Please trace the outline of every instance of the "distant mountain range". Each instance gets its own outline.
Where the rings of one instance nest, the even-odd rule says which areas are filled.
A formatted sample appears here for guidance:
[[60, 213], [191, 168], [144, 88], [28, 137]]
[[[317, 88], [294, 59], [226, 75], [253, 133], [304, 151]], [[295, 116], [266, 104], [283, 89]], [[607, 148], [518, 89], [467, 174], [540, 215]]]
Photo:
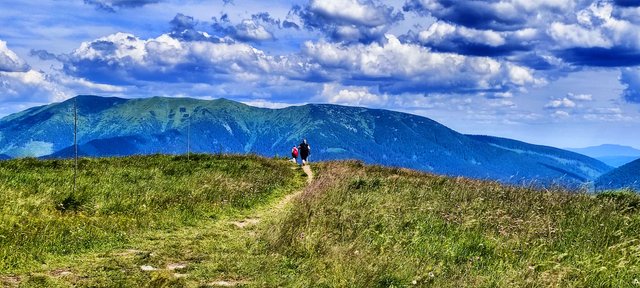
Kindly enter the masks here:
[[596, 190], [619, 189], [630, 188], [640, 192], [640, 159], [631, 162], [626, 164], [603, 175], [598, 178], [595, 182], [595, 186]]
[[358, 159], [371, 163], [411, 168], [442, 174], [496, 180], [508, 183], [543, 185], [558, 184], [576, 186], [588, 184], [613, 168], [599, 161], [574, 152], [507, 139], [485, 136], [463, 135], [425, 117], [383, 110], [320, 104], [314, 104], [277, 109], [258, 108], [223, 99], [209, 101], [186, 98], [162, 98], [130, 99], [79, 96], [74, 99], [26, 110], [0, 119], [0, 153], [15, 157], [68, 157], [73, 155], [73, 105], [77, 101], [79, 120], [79, 154], [85, 156], [118, 156], [157, 153], [187, 153], [187, 141], [192, 152], [215, 153], [255, 153], [268, 156], [288, 156], [292, 147], [305, 138], [309, 139], [312, 149], [311, 160]]
[[567, 148], [567, 150], [586, 155], [592, 157], [601, 161], [613, 167], [619, 167], [625, 164], [633, 161], [640, 158], [640, 150], [629, 146], [616, 145], [612, 144], [603, 144], [603, 145], [587, 147], [583, 148]]
[[11, 159], [11, 157], [7, 155], [3, 154], [0, 154], [0, 160], [7, 160]]
[[603, 156], [605, 157], [600, 157], [594, 158], [610, 166], [615, 168], [620, 167], [635, 160], [640, 159], [640, 157], [632, 156]]
[[[601, 171], [608, 171], [612, 168], [602, 162], [584, 155], [548, 146], [530, 144], [525, 142], [510, 139], [487, 136], [467, 135], [467, 136], [495, 147], [516, 153], [519, 157], [518, 162], [532, 161], [549, 169], [564, 174], [567, 179], [578, 179], [583, 182], [588, 182], [602, 175]], [[548, 178], [554, 176], [536, 175], [528, 175], [527, 178], [534, 179]], [[518, 163], [510, 164], [504, 163], [506, 167], [514, 165], [518, 165]], [[557, 165], [562, 162], [565, 165]]]

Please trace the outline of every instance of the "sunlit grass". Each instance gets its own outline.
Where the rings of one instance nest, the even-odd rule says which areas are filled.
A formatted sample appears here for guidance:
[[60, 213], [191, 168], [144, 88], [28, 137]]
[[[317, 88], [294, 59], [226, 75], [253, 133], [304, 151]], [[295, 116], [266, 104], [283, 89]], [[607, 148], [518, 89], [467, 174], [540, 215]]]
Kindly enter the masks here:
[[[0, 163], [1, 214], [0, 251], [0, 284], [25, 287], [208, 287], [219, 285], [258, 287], [392, 287], [418, 286], [447, 287], [633, 287], [640, 285], [640, 196], [630, 192], [610, 192], [592, 195], [560, 190], [541, 190], [504, 186], [497, 183], [431, 175], [408, 170], [368, 166], [353, 161], [312, 164], [315, 180], [306, 186], [303, 171], [284, 160], [247, 156], [198, 155], [190, 157], [157, 155], [153, 156], [81, 160], [78, 193], [71, 193], [72, 162], [26, 159]], [[284, 196], [300, 189], [304, 192], [287, 205], [279, 205]], [[254, 219], [254, 224], [239, 228], [234, 221]]]
[[253, 207], [293, 188], [295, 179], [294, 174], [286, 162], [266, 159], [258, 157], [192, 155], [189, 162], [185, 156], [156, 156], [80, 160], [77, 191], [73, 192], [73, 161], [24, 159], [0, 162], [0, 218], [0, 272], [28, 271], [56, 256], [80, 253], [87, 250], [104, 249], [121, 246], [139, 233], [152, 230], [174, 229], [178, 227], [198, 225], [200, 221], [214, 219]]
[[496, 183], [429, 175], [406, 170], [364, 166], [356, 162], [323, 164], [325, 171], [282, 221], [277, 234], [265, 233], [273, 249], [295, 259], [301, 269], [296, 282], [308, 285], [375, 287], [402, 286], [415, 284], [439, 287], [508, 287], [521, 286], [544, 287], [549, 286], [572, 287], [633, 287], [640, 277], [640, 197], [634, 193], [612, 192], [596, 196], [559, 190], [547, 191], [503, 186]]

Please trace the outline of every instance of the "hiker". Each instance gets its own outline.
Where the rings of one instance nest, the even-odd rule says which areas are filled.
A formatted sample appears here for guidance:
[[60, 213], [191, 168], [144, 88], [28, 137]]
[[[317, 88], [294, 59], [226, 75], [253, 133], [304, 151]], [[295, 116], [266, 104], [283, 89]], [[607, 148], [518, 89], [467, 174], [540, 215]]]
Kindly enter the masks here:
[[292, 162], [297, 164], [297, 159], [299, 152], [298, 148], [295, 146], [293, 146], [291, 154], [292, 156], [291, 162], [292, 160]]
[[308, 144], [306, 139], [303, 139], [302, 143], [299, 144], [298, 148], [300, 152], [300, 156], [302, 161], [302, 164], [303, 166], [308, 164], [308, 160], [307, 159], [310, 154], [310, 149], [311, 151], [310, 145]]

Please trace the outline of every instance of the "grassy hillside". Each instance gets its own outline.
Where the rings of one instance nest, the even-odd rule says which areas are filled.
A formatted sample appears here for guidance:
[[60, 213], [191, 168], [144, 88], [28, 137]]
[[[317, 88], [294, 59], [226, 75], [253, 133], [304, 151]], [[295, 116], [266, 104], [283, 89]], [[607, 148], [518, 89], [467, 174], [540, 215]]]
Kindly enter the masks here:
[[44, 270], [51, 276], [51, 270], [67, 268], [75, 257], [126, 248], [145, 237], [157, 237], [157, 233], [168, 233], [189, 227], [199, 227], [204, 223], [240, 213], [266, 203], [271, 199], [291, 192], [304, 182], [286, 161], [247, 156], [218, 156], [192, 155], [189, 160], [184, 156], [158, 156], [100, 159], [82, 159], [79, 163], [78, 188], [76, 193], [72, 192], [73, 178], [72, 161], [23, 159], [0, 162], [0, 227], [0, 275], [20, 275], [29, 277], [29, 272]]
[[406, 170], [363, 165], [359, 162], [333, 162], [312, 164], [315, 180], [304, 186], [304, 172], [287, 161], [255, 157], [198, 155], [190, 160], [180, 156], [155, 156], [82, 160], [79, 194], [70, 195], [70, 161], [13, 160], [0, 163], [0, 188], [2, 200], [0, 240], [0, 282], [8, 286], [35, 287], [205, 287], [228, 286], [266, 287], [398, 287], [413, 285], [439, 287], [634, 287], [640, 284], [640, 199], [636, 194], [609, 193], [596, 196], [555, 191], [515, 188], [488, 182], [438, 176]]
[[640, 279], [640, 198], [636, 194], [611, 193], [594, 196], [556, 191], [541, 191], [502, 186], [494, 183], [428, 175], [407, 170], [365, 166], [355, 163], [327, 163], [319, 168], [323, 171], [280, 224], [277, 232], [267, 236], [274, 250], [293, 258], [300, 273], [295, 283], [307, 285], [378, 287], [420, 285], [440, 287], [635, 287]]

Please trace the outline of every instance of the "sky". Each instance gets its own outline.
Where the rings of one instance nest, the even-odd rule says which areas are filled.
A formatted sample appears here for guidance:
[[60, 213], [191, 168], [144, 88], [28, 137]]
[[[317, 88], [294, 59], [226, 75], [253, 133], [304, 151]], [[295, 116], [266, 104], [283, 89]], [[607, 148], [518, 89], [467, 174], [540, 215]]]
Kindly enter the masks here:
[[301, 0], [297, 1], [187, 0], [25, 0], [0, 2], [0, 118], [33, 106], [57, 102], [82, 94], [130, 98], [160, 96], [209, 99], [226, 98], [261, 107], [277, 108], [308, 103], [326, 103], [394, 110], [428, 117], [462, 133], [492, 135], [559, 147], [582, 147], [609, 143], [640, 147], [640, 2], [635, 0], [584, 1], [578, 0], [497, 0], [475, 1], [433, 0]]

